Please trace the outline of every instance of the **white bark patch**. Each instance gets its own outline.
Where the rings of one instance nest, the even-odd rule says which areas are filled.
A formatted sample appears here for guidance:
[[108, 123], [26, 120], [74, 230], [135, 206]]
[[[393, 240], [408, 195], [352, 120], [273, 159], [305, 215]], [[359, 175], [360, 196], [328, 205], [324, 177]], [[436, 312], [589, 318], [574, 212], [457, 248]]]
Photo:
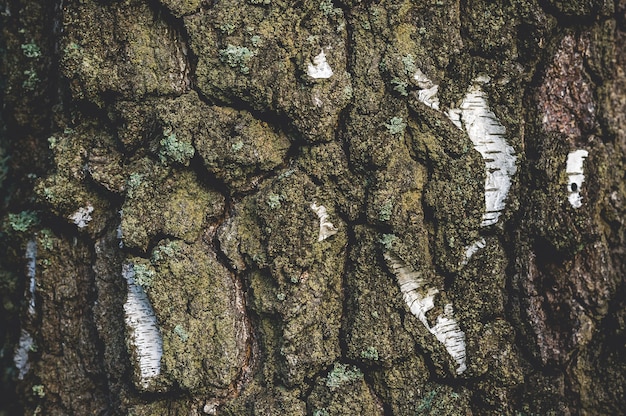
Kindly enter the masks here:
[[[505, 202], [511, 185], [511, 178], [516, 172], [516, 157], [513, 149], [506, 141], [504, 137], [506, 130], [489, 107], [486, 97], [480, 86], [490, 81], [488, 76], [479, 76], [474, 80], [474, 84], [470, 87], [459, 108], [452, 108], [447, 111], [447, 117], [460, 129], [466, 131], [476, 150], [481, 153], [486, 165], [485, 198], [485, 212], [482, 219], [481, 226], [489, 226], [497, 223], [500, 215], [506, 206]], [[414, 77], [421, 89], [418, 92], [418, 99], [429, 107], [439, 111], [438, 88], [419, 68]]]
[[439, 86], [435, 85], [431, 87], [426, 89], [422, 89], [418, 91], [418, 99], [423, 103], [429, 107], [435, 110], [439, 110], [440, 106], [439, 99], [437, 95], [438, 93], [438, 87]]
[[495, 224], [506, 205], [505, 201], [511, 185], [511, 178], [516, 172], [516, 157], [513, 149], [506, 141], [504, 137], [506, 130], [489, 107], [484, 93], [478, 85], [473, 85], [468, 91], [460, 107], [462, 123], [476, 150], [480, 152], [485, 162], [486, 167], [485, 198], [486, 207], [481, 226], [489, 226]]
[[309, 206], [317, 215], [319, 219], [319, 232], [318, 241], [322, 241], [331, 236], [337, 234], [338, 230], [328, 219], [328, 214], [326, 208], [322, 205], [318, 205], [315, 201]]
[[466, 351], [465, 336], [454, 316], [452, 304], [446, 304], [444, 307], [444, 314], [438, 316], [436, 323], [430, 330], [440, 342], [444, 344], [448, 353], [452, 356], [458, 366], [456, 370], [456, 374], [461, 374], [467, 369], [466, 362]]
[[435, 110], [439, 110], [438, 85], [436, 85], [418, 68], [416, 72], [413, 77], [417, 84], [420, 89], [418, 92], [418, 99], [423, 103], [429, 107]]
[[32, 349], [34, 345], [34, 341], [31, 335], [26, 331], [22, 329], [19, 341], [16, 347], [14, 355], [14, 362], [15, 366], [18, 371], [18, 379], [23, 381], [23, 379], [30, 369], [29, 357], [29, 353]]
[[333, 75], [333, 71], [327, 61], [326, 58], [325, 52], [322, 50], [318, 55], [313, 58], [313, 63], [309, 63], [307, 69], [307, 74], [311, 77], [317, 79], [325, 79], [329, 78]]
[[427, 77], [427, 75], [422, 72], [421, 69], [417, 68], [417, 70], [413, 77], [417, 84], [420, 89], [427, 89], [432, 87], [436, 85]]
[[568, 188], [569, 194], [568, 199], [571, 205], [575, 208], [580, 208], [582, 205], [582, 197], [580, 193], [581, 188], [584, 181], [584, 176], [583, 163], [585, 158], [588, 157], [588, 151], [583, 149], [579, 149], [569, 153], [567, 158], [566, 167], [566, 173], [568, 176]]
[[92, 219], [90, 214], [94, 211], [94, 207], [89, 204], [85, 207], [81, 207], [73, 214], [69, 218], [78, 226], [79, 230], [85, 228]]
[[486, 246], [486, 241], [483, 237], [475, 242], [471, 245], [466, 247], [465, 250], [465, 258], [462, 263], [462, 265], [466, 265], [474, 254]]
[[445, 305], [443, 314], [438, 316], [435, 325], [431, 327], [426, 317], [426, 313], [434, 308], [435, 295], [439, 293], [439, 289], [432, 287], [417, 271], [389, 252], [385, 252], [384, 256], [396, 278], [405, 302], [413, 315], [417, 317], [422, 323], [444, 346], [457, 365], [456, 373], [461, 375], [466, 369], [466, 353], [465, 336], [454, 316], [452, 304]]
[[35, 315], [36, 310], [35, 307], [36, 273], [37, 244], [35, 240], [30, 240], [27, 244], [25, 256], [27, 260], [27, 273], [29, 281], [29, 297], [28, 312], [31, 316]]
[[120, 249], [124, 248], [123, 235], [122, 223], [123, 217], [123, 211], [120, 209], [118, 212], [120, 218], [120, 222], [116, 230], [116, 236], [119, 241], [118, 245]]
[[135, 356], [138, 361], [137, 366], [139, 370], [139, 380], [143, 388], [148, 388], [152, 379], [160, 374], [161, 366], [161, 358], [163, 354], [163, 342], [155, 313], [145, 292], [142, 287], [136, 284], [134, 278], [135, 273], [131, 264], [124, 264], [122, 273], [127, 282], [128, 290], [127, 299], [124, 305], [125, 317], [126, 324], [130, 331], [131, 342], [135, 349]]

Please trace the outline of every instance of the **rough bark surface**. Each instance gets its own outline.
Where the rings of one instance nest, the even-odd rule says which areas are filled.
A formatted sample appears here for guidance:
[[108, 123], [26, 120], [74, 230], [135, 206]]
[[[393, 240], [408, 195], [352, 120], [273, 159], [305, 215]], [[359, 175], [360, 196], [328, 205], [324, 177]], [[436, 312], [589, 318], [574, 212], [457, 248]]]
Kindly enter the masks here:
[[2, 374], [0, 414], [223, 415], [622, 415], [626, 386], [626, 5], [625, 1], [487, 0], [332, 0], [289, 2], [282, 0], [4, 0], [0, 3], [2, 87], [0, 130], [0, 294], [4, 330], [0, 333]]

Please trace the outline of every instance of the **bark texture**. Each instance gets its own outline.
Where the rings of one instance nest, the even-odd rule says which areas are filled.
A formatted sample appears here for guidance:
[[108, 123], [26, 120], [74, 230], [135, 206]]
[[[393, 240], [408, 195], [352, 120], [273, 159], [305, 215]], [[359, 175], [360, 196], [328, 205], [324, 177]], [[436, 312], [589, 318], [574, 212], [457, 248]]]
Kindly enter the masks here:
[[0, 128], [0, 294], [4, 330], [0, 333], [2, 378], [0, 414], [203, 415], [620, 415], [626, 387], [626, 173], [626, 5], [625, 1], [487, 0], [332, 0], [288, 2], [283, 0], [1, 0], [2, 115]]

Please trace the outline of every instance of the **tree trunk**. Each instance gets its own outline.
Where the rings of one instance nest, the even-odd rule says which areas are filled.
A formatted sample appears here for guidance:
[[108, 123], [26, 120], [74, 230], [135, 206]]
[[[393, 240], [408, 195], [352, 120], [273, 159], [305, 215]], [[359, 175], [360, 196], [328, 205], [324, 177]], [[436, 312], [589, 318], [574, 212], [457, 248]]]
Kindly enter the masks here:
[[622, 415], [626, 383], [626, 255], [626, 3], [605, 1], [515, 0], [362, 1], [206, 0], [3, 0], [2, 5], [2, 109], [0, 148], [0, 185], [3, 193], [0, 274], [3, 320], [1, 414], [256, 415], [578, 415]]

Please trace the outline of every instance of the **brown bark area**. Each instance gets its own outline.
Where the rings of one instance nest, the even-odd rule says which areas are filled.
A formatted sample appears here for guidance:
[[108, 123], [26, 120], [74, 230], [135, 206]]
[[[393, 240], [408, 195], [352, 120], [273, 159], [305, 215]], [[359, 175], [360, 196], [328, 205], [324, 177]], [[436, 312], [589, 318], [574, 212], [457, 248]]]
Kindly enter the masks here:
[[[626, 384], [626, 172], [626, 1], [591, 1], [314, 1], [88, 0], [41, 1], [3, 0], [1, 4], [2, 117], [0, 121], [0, 297], [4, 330], [0, 333], [2, 377], [0, 414], [52, 414], [403, 415], [407, 414], [622, 415]], [[504, 209], [494, 226], [480, 226], [485, 209], [486, 161], [468, 130], [461, 129], [447, 110], [461, 110], [471, 91], [484, 98], [493, 119], [500, 123], [517, 167]], [[464, 337], [463, 366], [434, 328], [452, 315]], [[565, 162], [571, 153], [584, 150], [584, 181], [573, 184]], [[398, 286], [401, 272], [420, 280], [419, 296]], [[152, 312], [132, 318], [131, 290]], [[159, 356], [156, 375], [146, 370], [151, 354]], [[437, 106], [423, 96], [436, 84]], [[137, 342], [140, 332], [152, 338], [147, 349]], [[568, 199], [574, 191], [582, 198], [578, 208]]]

